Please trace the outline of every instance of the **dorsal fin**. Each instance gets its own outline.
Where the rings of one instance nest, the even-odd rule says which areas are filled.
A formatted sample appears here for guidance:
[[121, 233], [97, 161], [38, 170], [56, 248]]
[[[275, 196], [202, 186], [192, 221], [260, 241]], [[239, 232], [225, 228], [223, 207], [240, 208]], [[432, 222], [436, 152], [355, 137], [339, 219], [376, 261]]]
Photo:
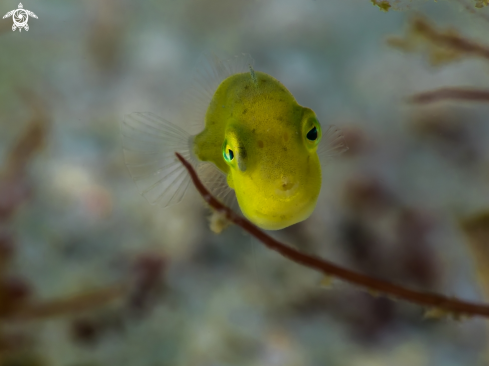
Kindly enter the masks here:
[[255, 72], [252, 66], [253, 65], [249, 65], [249, 72], [254, 85], [256, 87], [258, 86], [258, 82], [256, 77]]

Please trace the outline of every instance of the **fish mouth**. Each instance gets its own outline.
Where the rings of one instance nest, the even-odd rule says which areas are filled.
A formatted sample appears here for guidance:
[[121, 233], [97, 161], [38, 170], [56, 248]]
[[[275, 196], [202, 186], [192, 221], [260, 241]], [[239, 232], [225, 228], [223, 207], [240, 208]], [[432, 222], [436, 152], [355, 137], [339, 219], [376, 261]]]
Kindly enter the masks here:
[[316, 205], [315, 204], [314, 200], [310, 200], [306, 203], [303, 202], [298, 208], [297, 205], [292, 204], [292, 207], [284, 207], [284, 210], [279, 210], [275, 212], [265, 212], [256, 210], [250, 215], [246, 212], [243, 211], [244, 215], [252, 222], [261, 228], [267, 230], [279, 230], [303, 221], [311, 215]]
[[242, 185], [235, 186], [235, 190], [239, 205], [245, 217], [258, 226], [267, 230], [279, 230], [302, 221], [308, 218], [314, 210], [319, 193], [320, 188], [313, 185], [306, 179], [289, 174], [280, 174], [273, 179], [261, 180], [248, 180]]
[[[288, 193], [283, 193], [285, 199], [277, 199], [278, 204], [270, 211], [257, 208], [257, 207], [248, 212], [243, 211], [244, 215], [251, 221], [260, 227], [266, 230], [279, 230], [302, 221], [308, 218], [315, 209], [317, 198], [315, 197], [305, 197], [296, 193], [292, 196], [285, 197]], [[297, 191], [296, 186], [293, 190]]]
[[277, 182], [275, 186], [276, 188], [274, 191], [278, 199], [283, 198], [288, 200], [292, 199], [296, 196], [299, 191], [300, 184], [297, 183], [299, 182], [295, 182], [284, 176]]

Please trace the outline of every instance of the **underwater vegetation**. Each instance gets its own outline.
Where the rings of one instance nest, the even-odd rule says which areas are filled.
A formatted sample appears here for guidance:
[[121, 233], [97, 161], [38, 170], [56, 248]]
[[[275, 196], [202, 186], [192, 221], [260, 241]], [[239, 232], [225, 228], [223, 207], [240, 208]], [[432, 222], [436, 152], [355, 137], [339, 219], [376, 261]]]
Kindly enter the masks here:
[[[49, 6], [30, 4], [40, 20], [27, 32], [13, 34], [9, 21], [0, 22], [0, 366], [277, 366], [431, 366], [486, 365], [488, 301], [489, 156], [484, 63], [488, 53], [484, 34], [474, 34], [470, 25], [448, 16], [442, 1], [374, 1], [376, 8], [369, 1], [181, 0], [176, 2], [92, 0], [80, 2], [45, 2]], [[277, 106], [268, 114], [222, 97], [216, 99], [207, 129], [204, 114], [223, 78], [199, 74], [207, 87], [189, 95], [194, 107], [187, 109], [183, 124], [172, 110], [196, 57], [207, 49], [221, 49], [226, 54], [251, 53], [258, 63], [240, 62], [239, 84], [252, 90], [262, 79], [280, 89], [263, 107]], [[266, 188], [277, 185], [284, 192], [292, 191], [294, 180], [282, 172], [288, 168], [297, 171], [313, 158], [310, 193], [312, 212], [304, 221], [304, 210], [281, 228], [258, 221], [253, 213], [244, 216], [249, 176]], [[136, 110], [152, 110], [154, 114], [132, 114], [132, 128], [150, 122], [165, 128], [165, 146], [153, 128], [143, 139], [142, 155], [123, 156], [119, 124], [123, 117]], [[249, 211], [260, 204], [277, 212], [282, 209], [272, 205], [270, 191], [256, 187]], [[407, 13], [393, 12], [410, 4], [426, 6], [426, 17], [414, 17], [401, 35]], [[152, 148], [157, 150], [172, 179], [155, 185], [163, 177], [147, 157]], [[247, 116], [246, 124], [227, 123], [228, 132], [214, 134], [229, 114]], [[251, 132], [258, 117], [269, 118], [274, 129]], [[272, 121], [298, 112], [293, 125], [279, 127]], [[201, 161], [190, 144], [200, 135]], [[263, 163], [269, 175], [253, 176], [256, 166]], [[466, 2], [480, 17], [489, 8], [477, 9], [475, 1]], [[241, 203], [228, 182], [242, 190]], [[288, 99], [283, 109], [274, 96]], [[204, 144], [217, 137], [218, 143], [210, 148]], [[231, 67], [226, 62], [220, 62], [226, 75]], [[127, 158], [134, 164], [127, 172]]]
[[394, 299], [406, 300], [424, 306], [431, 307], [425, 312], [425, 317], [440, 318], [446, 316], [450, 316], [458, 320], [468, 316], [476, 315], [489, 317], [489, 305], [475, 304], [457, 300], [453, 298], [434, 294], [415, 291], [384, 281], [353, 272], [316, 257], [302, 253], [276, 240], [245, 219], [241, 217], [225, 206], [208, 191], [202, 183], [192, 165], [176, 152], [178, 158], [188, 171], [197, 189], [209, 206], [216, 211], [221, 220], [228, 220], [240, 227], [262, 242], [266, 247], [279, 253], [290, 260], [323, 273], [326, 277], [322, 283], [327, 284], [333, 279], [339, 279], [362, 287], [374, 296], [382, 295]]
[[162, 291], [165, 266], [165, 260], [156, 254], [142, 253], [131, 258], [128, 264], [127, 278], [123, 278], [110, 285], [77, 293], [61, 298], [42, 300], [36, 298], [35, 290], [29, 281], [11, 273], [10, 268], [15, 259], [17, 240], [9, 228], [17, 210], [31, 199], [36, 188], [28, 173], [29, 166], [37, 153], [45, 146], [50, 126], [50, 114], [46, 106], [38, 96], [24, 89], [20, 94], [32, 108], [31, 117], [24, 131], [10, 150], [0, 171], [0, 366], [19, 365], [45, 365], [42, 353], [37, 349], [35, 334], [26, 326], [33, 327], [37, 322], [55, 318], [71, 316], [72, 339], [80, 343], [92, 343], [103, 333], [116, 331], [120, 332], [127, 318], [141, 315], [152, 306], [154, 294]]
[[[453, 29], [440, 30], [423, 18], [417, 17], [411, 21], [407, 34], [404, 38], [394, 37], [388, 40], [389, 45], [407, 52], [424, 52], [433, 66], [444, 66], [468, 58], [479, 58], [489, 63], [489, 46], [471, 40], [461, 35]], [[488, 279], [487, 266], [489, 258], [489, 210], [485, 210], [460, 219], [460, 226], [468, 238], [468, 243], [474, 258], [483, 291], [488, 299]], [[408, 102], [417, 105], [428, 105], [445, 101], [464, 103], [470, 102], [477, 103], [489, 103], [489, 89], [453, 86], [448, 86], [437, 89], [418, 93], [409, 97]], [[450, 131], [450, 123], [433, 124], [429, 129], [433, 129], [437, 134], [446, 136], [453, 141], [452, 137], [456, 135], [458, 140], [465, 135], [460, 131]], [[472, 153], [472, 159], [474, 159], [474, 153]]]
[[[371, 3], [382, 11], [387, 13], [390, 9], [397, 10], [404, 10], [409, 9], [413, 7], [413, 0], [371, 0]], [[485, 17], [485, 14], [478, 13], [476, 9], [481, 9], [489, 5], [489, 0], [454, 0], [453, 2], [460, 6], [463, 10], [473, 15], [480, 17]]]
[[[405, 52], [418, 52], [425, 53], [431, 65], [438, 67], [444, 66], [464, 59], [479, 58], [489, 62], [489, 46], [483, 45], [462, 36], [455, 29], [438, 30], [425, 19], [418, 16], [411, 21], [407, 33], [404, 38], [398, 37], [390, 37], [387, 41], [389, 45]], [[478, 89], [467, 87], [462, 87], [452, 86], [450, 87], [445, 87], [435, 90], [419, 93], [410, 97], [409, 101], [414, 104], [427, 104], [447, 100], [456, 101], [489, 102], [489, 89]]]

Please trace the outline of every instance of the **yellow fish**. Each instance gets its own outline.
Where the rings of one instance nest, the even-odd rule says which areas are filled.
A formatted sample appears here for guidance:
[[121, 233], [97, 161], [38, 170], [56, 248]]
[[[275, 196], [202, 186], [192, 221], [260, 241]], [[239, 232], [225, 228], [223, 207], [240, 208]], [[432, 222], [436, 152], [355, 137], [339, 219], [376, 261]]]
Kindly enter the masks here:
[[291, 93], [276, 79], [265, 73], [254, 71], [252, 58], [247, 55], [241, 55], [224, 62], [215, 58], [205, 58], [197, 68], [193, 86], [189, 91], [187, 107], [195, 112], [194, 117], [200, 124], [202, 131], [193, 136], [183, 128], [148, 112], [138, 112], [127, 115], [122, 124], [125, 160], [130, 172], [144, 196], [150, 203], [165, 206], [179, 202], [183, 197], [189, 184], [189, 176], [173, 154], [177, 151], [196, 166], [207, 187], [228, 206], [235, 197], [245, 217], [263, 229], [278, 230], [302, 221], [309, 217], [315, 208], [321, 187], [321, 162], [346, 150], [341, 132], [333, 125], [324, 130], [312, 109], [299, 105]]

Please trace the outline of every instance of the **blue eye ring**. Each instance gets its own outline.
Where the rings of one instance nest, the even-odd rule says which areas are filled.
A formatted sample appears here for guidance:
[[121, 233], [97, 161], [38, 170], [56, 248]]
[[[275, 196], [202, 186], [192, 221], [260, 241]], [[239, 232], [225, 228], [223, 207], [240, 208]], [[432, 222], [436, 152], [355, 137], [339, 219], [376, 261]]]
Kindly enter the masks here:
[[229, 161], [232, 161], [234, 158], [234, 154], [232, 150], [230, 149], [228, 149], [227, 152], [227, 156]]
[[225, 160], [225, 161], [230, 162], [234, 160], [234, 152], [233, 152], [226, 143], [225, 146], [223, 150], [223, 156]]

